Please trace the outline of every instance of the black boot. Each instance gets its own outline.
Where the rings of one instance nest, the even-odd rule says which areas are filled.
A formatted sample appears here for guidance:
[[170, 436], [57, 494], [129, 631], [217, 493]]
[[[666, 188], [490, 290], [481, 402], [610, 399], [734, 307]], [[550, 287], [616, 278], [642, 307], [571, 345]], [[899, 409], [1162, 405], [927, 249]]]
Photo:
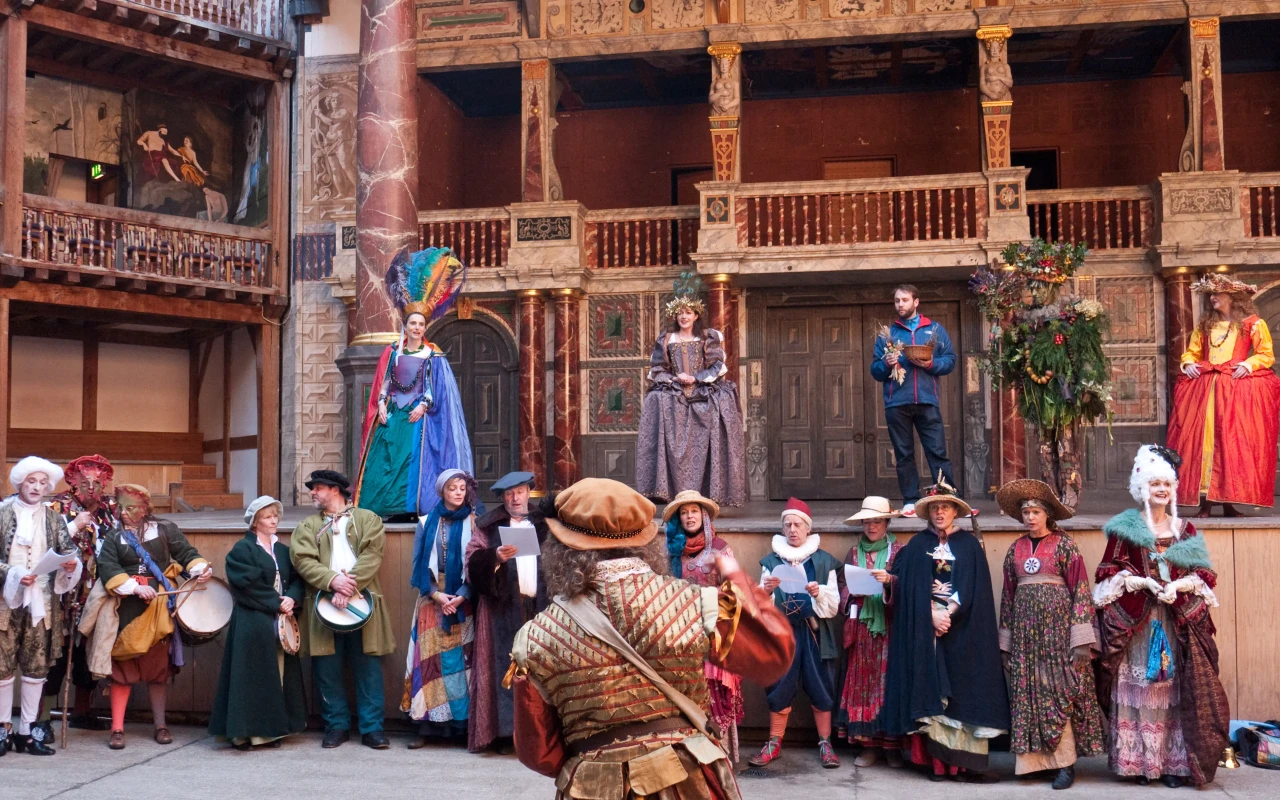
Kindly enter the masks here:
[[1052, 783], [1053, 790], [1064, 790], [1070, 788], [1073, 784], [1075, 779], [1074, 766], [1068, 766], [1059, 770]]
[[8, 751], [12, 745], [11, 736], [8, 726], [7, 726], [0, 722], [0, 757], [3, 757]]
[[1178, 776], [1165, 774], [1161, 776], [1160, 781], [1165, 787], [1176, 789], [1184, 785], [1184, 779]]
[[30, 735], [24, 737], [26, 752], [31, 755], [50, 756], [55, 754], [55, 749], [50, 746], [53, 741], [51, 729], [47, 724], [40, 724], [32, 727]]

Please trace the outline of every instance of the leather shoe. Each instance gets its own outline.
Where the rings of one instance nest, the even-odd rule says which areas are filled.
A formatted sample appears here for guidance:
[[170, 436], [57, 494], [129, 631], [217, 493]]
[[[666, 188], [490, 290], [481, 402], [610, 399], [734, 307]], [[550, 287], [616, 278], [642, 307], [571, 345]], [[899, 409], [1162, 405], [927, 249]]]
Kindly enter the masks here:
[[337, 748], [349, 740], [349, 731], [340, 729], [333, 729], [326, 732], [325, 736], [322, 743], [322, 747], [328, 749]]
[[1178, 776], [1165, 774], [1160, 777], [1160, 782], [1165, 786], [1169, 788], [1179, 788], [1185, 784], [1182, 778]]
[[1054, 790], [1064, 790], [1070, 788], [1073, 784], [1075, 779], [1074, 766], [1068, 766], [1060, 769], [1054, 778], [1051, 785]]
[[109, 740], [109, 748], [113, 750], [123, 750], [125, 747], [125, 739], [123, 730], [115, 730], [111, 732]]
[[172, 744], [173, 739], [167, 727], [160, 727], [155, 729], [154, 735], [154, 739], [157, 744], [165, 745]]
[[57, 752], [48, 743], [54, 741], [51, 728], [44, 725], [38, 725], [32, 727], [31, 734], [25, 737], [26, 747], [26, 752], [32, 755], [49, 756]]
[[364, 734], [361, 739], [362, 744], [376, 750], [384, 750], [389, 748], [390, 744], [389, 740], [383, 731], [375, 731]]

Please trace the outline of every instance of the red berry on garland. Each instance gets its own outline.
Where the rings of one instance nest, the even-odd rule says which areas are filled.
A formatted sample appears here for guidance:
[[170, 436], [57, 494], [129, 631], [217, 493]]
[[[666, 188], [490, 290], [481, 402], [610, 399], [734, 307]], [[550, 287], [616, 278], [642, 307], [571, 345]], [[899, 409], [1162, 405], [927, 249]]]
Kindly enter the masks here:
[[1060, 333], [1054, 335], [1054, 345], [1061, 345], [1065, 342], [1065, 337]]

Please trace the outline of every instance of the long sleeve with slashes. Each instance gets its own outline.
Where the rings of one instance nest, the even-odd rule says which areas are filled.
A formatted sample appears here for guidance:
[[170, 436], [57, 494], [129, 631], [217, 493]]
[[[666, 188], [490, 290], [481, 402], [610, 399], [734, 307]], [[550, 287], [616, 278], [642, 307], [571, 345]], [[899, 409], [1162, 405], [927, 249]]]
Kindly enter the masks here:
[[785, 616], [772, 601], [770, 593], [752, 584], [745, 574], [740, 571], [728, 577], [721, 589], [721, 614], [716, 626], [720, 642], [719, 652], [711, 654], [711, 661], [729, 671], [743, 676], [763, 686], [772, 685], [788, 671], [794, 655], [795, 645], [792, 627]]

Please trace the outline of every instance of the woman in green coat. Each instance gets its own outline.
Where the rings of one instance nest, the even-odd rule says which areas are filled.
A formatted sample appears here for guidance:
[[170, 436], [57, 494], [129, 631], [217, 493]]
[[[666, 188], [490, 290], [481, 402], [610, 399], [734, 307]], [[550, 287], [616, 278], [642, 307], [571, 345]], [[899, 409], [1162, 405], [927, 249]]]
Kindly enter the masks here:
[[261, 496], [251, 503], [244, 516], [251, 529], [232, 548], [226, 557], [226, 575], [235, 603], [226, 638], [218, 686], [209, 726], [210, 733], [231, 742], [237, 749], [246, 750], [257, 744], [278, 747], [282, 737], [305, 730], [305, 710], [301, 668], [298, 656], [284, 653], [277, 631], [277, 617], [281, 614], [296, 614], [301, 605], [304, 587], [302, 579], [292, 569], [288, 546], [277, 541], [276, 531], [282, 511], [282, 503], [269, 496]]

